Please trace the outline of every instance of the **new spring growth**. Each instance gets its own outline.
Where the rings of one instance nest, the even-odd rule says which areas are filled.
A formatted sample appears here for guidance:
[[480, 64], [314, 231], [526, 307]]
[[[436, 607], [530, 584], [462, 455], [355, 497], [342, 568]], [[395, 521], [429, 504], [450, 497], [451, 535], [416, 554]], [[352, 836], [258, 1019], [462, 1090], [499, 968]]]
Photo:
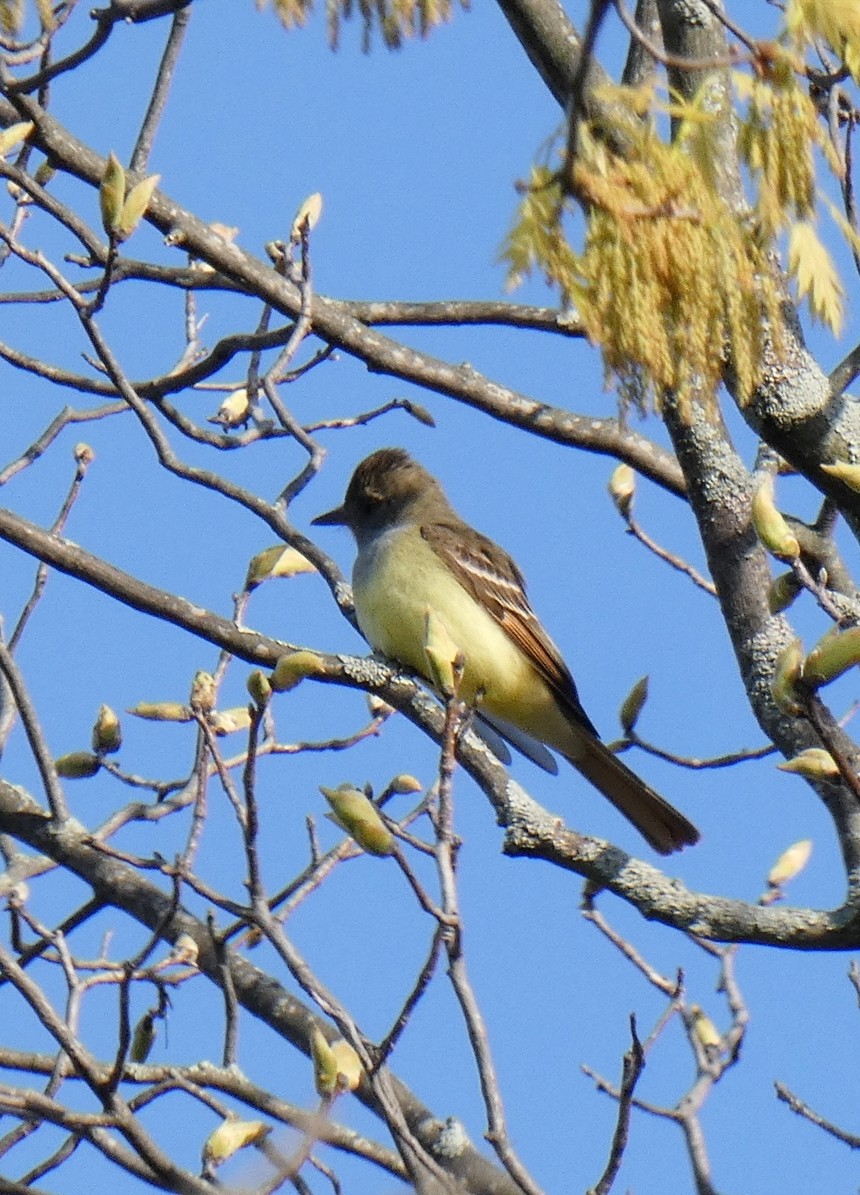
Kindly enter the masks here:
[[765, 473], [761, 478], [752, 498], [751, 511], [752, 519], [755, 530], [764, 547], [778, 559], [789, 562], [798, 559], [800, 555], [800, 547], [797, 539], [775, 504], [773, 475]]
[[209, 718], [209, 723], [215, 734], [220, 737], [242, 730], [247, 730], [251, 723], [251, 715], [247, 704], [246, 706], [234, 707], [219, 711], [213, 711]]
[[401, 773], [392, 778], [387, 787], [389, 792], [400, 795], [419, 792], [422, 791], [424, 786], [415, 776], [405, 773]]
[[622, 463], [616, 467], [611, 475], [608, 485], [608, 491], [617, 510], [624, 519], [628, 519], [632, 511], [636, 486], [636, 473], [629, 465]]
[[142, 1063], [147, 1060], [156, 1039], [155, 1016], [155, 1011], [149, 1010], [140, 1019], [134, 1028], [129, 1055], [131, 1062]]
[[96, 775], [102, 765], [99, 757], [88, 752], [80, 751], [74, 751], [58, 757], [53, 763], [58, 776], [65, 779], [73, 779], [90, 778]]
[[619, 714], [619, 718], [624, 735], [629, 735], [634, 729], [648, 696], [649, 679], [647, 675], [641, 678], [635, 683], [622, 704]]
[[323, 675], [325, 671], [324, 663], [317, 653], [307, 650], [301, 650], [280, 656], [273, 672], [269, 678], [272, 690], [276, 692], [284, 692], [293, 689], [305, 678]]
[[320, 791], [331, 807], [330, 819], [346, 831], [361, 848], [370, 854], [381, 857], [393, 854], [395, 843], [394, 837], [373, 802], [361, 791], [346, 782], [334, 790], [320, 785]]
[[828, 632], [810, 652], [803, 664], [803, 678], [812, 688], [817, 688], [833, 681], [860, 662], [860, 627], [855, 626], [842, 631], [834, 629]]
[[258, 707], [265, 707], [271, 698], [272, 688], [268, 676], [258, 668], [250, 673], [246, 682], [246, 687], [250, 696]]
[[290, 234], [290, 242], [296, 244], [300, 240], [305, 226], [308, 232], [312, 231], [317, 224], [321, 216], [323, 207], [323, 199], [321, 193], [317, 192], [308, 196], [299, 207], [292, 224]]
[[251, 406], [247, 389], [242, 387], [229, 394], [223, 401], [214, 415], [208, 418], [208, 422], [222, 427], [225, 431], [247, 426], [251, 416]]
[[29, 121], [12, 124], [0, 133], [0, 157], [4, 157], [30, 136], [35, 128], [34, 122]]
[[826, 780], [835, 778], [840, 774], [838, 765], [829, 752], [821, 748], [808, 748], [792, 758], [777, 765], [778, 769], [788, 773], [798, 774], [813, 780]]
[[314, 1079], [317, 1092], [321, 1097], [331, 1096], [340, 1091], [354, 1091], [361, 1081], [364, 1071], [358, 1055], [351, 1045], [343, 1039], [339, 1038], [330, 1043], [315, 1024], [310, 1031], [310, 1047], [314, 1070]]
[[803, 647], [800, 639], [796, 638], [785, 647], [777, 658], [771, 689], [775, 703], [782, 712], [791, 716], [799, 715], [802, 711], [803, 707], [799, 699], [797, 685], [800, 679], [803, 665]]
[[99, 709], [92, 731], [92, 744], [93, 750], [98, 755], [110, 754], [118, 751], [122, 743], [121, 725], [118, 717], [111, 707], [103, 703]]
[[860, 465], [843, 462], [837, 462], [832, 464], [825, 464], [821, 466], [822, 471], [834, 477], [842, 482], [851, 489], [855, 491], [860, 491]]
[[791, 605], [802, 589], [801, 583], [793, 572], [785, 572], [773, 579], [768, 589], [768, 605], [771, 613], [775, 615], [781, 613]]
[[767, 880], [768, 887], [772, 889], [780, 889], [799, 874], [806, 866], [811, 856], [813, 845], [812, 840], [802, 840], [793, 844], [783, 852], [768, 873]]
[[175, 702], [161, 702], [157, 703], [141, 702], [126, 711], [135, 716], [146, 720], [178, 722], [189, 722], [193, 720], [190, 709], [185, 705]]
[[137, 227], [145, 213], [160, 179], [160, 175], [152, 175], [140, 181], [127, 191], [127, 179], [125, 171], [115, 154], [110, 152], [99, 190], [99, 198], [103, 227], [110, 237], [118, 243], [128, 239]]
[[699, 1005], [693, 1004], [690, 1008], [690, 1015], [693, 1032], [699, 1044], [706, 1054], [719, 1053], [722, 1047], [722, 1041], [721, 1036], [713, 1022]]
[[447, 697], [452, 696], [456, 690], [457, 672], [461, 670], [464, 662], [463, 652], [451, 637], [445, 625], [436, 613], [428, 607], [425, 612], [424, 653], [434, 685], [438, 692]]
[[228, 1117], [212, 1132], [205, 1142], [202, 1153], [203, 1166], [214, 1168], [222, 1164], [242, 1148], [262, 1141], [271, 1131], [271, 1127], [259, 1120], [241, 1120], [235, 1117]]
[[216, 698], [216, 683], [212, 674], [203, 670], [198, 670], [193, 679], [189, 699], [189, 703], [192, 709], [204, 713], [210, 712], [214, 709]]
[[315, 566], [295, 548], [281, 544], [264, 550], [253, 557], [249, 565], [245, 583], [246, 589], [251, 590], [264, 581], [276, 577], [288, 577], [317, 572]]

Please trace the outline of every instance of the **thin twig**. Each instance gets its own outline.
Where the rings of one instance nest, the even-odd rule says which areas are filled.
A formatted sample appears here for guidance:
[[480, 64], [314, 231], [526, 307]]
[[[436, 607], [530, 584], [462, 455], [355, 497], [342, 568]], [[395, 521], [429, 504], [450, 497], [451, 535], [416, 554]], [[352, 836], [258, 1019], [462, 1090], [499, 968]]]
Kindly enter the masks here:
[[623, 1058], [621, 1084], [618, 1092], [616, 1125], [606, 1166], [602, 1175], [594, 1187], [590, 1189], [589, 1195], [608, 1195], [618, 1174], [629, 1137], [630, 1120], [635, 1088], [645, 1066], [645, 1055], [637, 1033], [635, 1016], [631, 1014], [630, 1020], [631, 1044]]
[[156, 131], [165, 108], [169, 91], [177, 65], [191, 13], [191, 4], [178, 8], [174, 15], [147, 111], [131, 157], [130, 170], [135, 173], [142, 173], [146, 171]]

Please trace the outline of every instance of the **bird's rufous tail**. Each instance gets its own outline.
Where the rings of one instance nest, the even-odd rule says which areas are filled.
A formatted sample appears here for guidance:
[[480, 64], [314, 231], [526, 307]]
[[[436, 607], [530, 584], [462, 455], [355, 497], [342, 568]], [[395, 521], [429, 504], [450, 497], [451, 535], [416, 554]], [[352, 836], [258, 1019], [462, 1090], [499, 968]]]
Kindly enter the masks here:
[[581, 773], [634, 825], [655, 851], [666, 856], [696, 842], [700, 839], [699, 831], [691, 822], [641, 779], [614, 753], [599, 739], [595, 738], [583, 743], [579, 758], [568, 757], [573, 766]]

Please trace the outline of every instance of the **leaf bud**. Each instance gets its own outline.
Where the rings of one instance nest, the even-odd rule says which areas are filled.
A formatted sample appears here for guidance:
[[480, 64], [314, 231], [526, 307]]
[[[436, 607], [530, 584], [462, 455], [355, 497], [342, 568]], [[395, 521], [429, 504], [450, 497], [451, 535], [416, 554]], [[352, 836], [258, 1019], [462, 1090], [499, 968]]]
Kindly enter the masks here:
[[120, 722], [118, 716], [108, 704], [101, 704], [92, 731], [92, 746], [97, 755], [116, 753], [122, 744], [122, 735]]
[[713, 1022], [699, 1005], [695, 1004], [690, 1006], [690, 1013], [693, 1031], [700, 1045], [706, 1053], [715, 1052], [720, 1052], [722, 1048], [722, 1041], [721, 1036]]
[[400, 795], [419, 792], [423, 790], [423, 785], [415, 776], [405, 773], [401, 773], [392, 778], [387, 787], [390, 792]]
[[272, 688], [268, 676], [261, 670], [257, 669], [250, 673], [246, 682], [246, 687], [252, 699], [258, 707], [265, 707], [271, 698]]
[[797, 684], [800, 679], [803, 662], [803, 647], [800, 639], [794, 638], [780, 653], [777, 659], [771, 686], [772, 695], [777, 706], [783, 713], [793, 716], [802, 713], [803, 707], [799, 700]]
[[124, 169], [115, 154], [111, 152], [100, 184], [99, 198], [103, 226], [108, 235], [115, 235], [121, 216], [125, 196], [126, 178]]
[[135, 1063], [145, 1063], [156, 1040], [155, 1015], [152, 1011], [148, 1011], [140, 1019], [134, 1028], [129, 1055], [131, 1061]]
[[84, 751], [75, 751], [61, 756], [56, 759], [54, 765], [58, 776], [67, 779], [75, 779], [90, 778], [96, 775], [102, 765], [98, 756]]
[[621, 462], [612, 472], [608, 485], [608, 490], [614, 504], [620, 515], [625, 519], [629, 518], [632, 511], [636, 486], [636, 475], [631, 466]]
[[264, 550], [256, 555], [250, 562], [246, 578], [245, 587], [250, 590], [266, 580], [277, 577], [286, 577], [317, 572], [315, 566], [297, 549], [282, 544]]
[[822, 471], [837, 479], [853, 490], [860, 491], [860, 464], [850, 464], [846, 462], [838, 462], [831, 464], [821, 464]]
[[141, 702], [126, 711], [135, 716], [146, 720], [179, 722], [183, 723], [193, 721], [193, 716], [188, 706], [175, 702], [167, 702], [153, 703]]
[[803, 664], [803, 678], [814, 689], [831, 682], [860, 662], [860, 626], [855, 626], [842, 631], [831, 629], [810, 652]]
[[271, 1127], [258, 1120], [247, 1121], [232, 1117], [228, 1117], [211, 1133], [204, 1145], [202, 1156], [203, 1164], [214, 1168], [222, 1164], [242, 1148], [261, 1141], [271, 1132]]
[[840, 774], [839, 767], [829, 752], [821, 748], [808, 748], [797, 755], [777, 765], [778, 769], [788, 773], [798, 774], [811, 779], [832, 779]]
[[314, 1079], [316, 1090], [321, 1097], [330, 1096], [336, 1092], [338, 1085], [338, 1060], [329, 1042], [317, 1025], [313, 1025], [310, 1034], [310, 1049], [314, 1072]]
[[793, 844], [782, 853], [768, 873], [767, 880], [768, 886], [772, 888], [780, 888], [798, 875], [806, 866], [811, 856], [813, 845], [812, 840], [802, 840]]
[[423, 648], [433, 683], [438, 692], [447, 697], [455, 693], [457, 680], [456, 671], [462, 667], [463, 653], [459, 646], [455, 643], [442, 620], [435, 611], [428, 607], [425, 611], [425, 624]]
[[116, 227], [116, 233], [118, 241], [126, 241], [136, 229], [147, 209], [153, 194], [161, 178], [160, 174], [155, 174], [142, 180], [133, 186], [124, 201]]
[[773, 475], [766, 473], [762, 477], [752, 497], [751, 514], [755, 530], [763, 546], [778, 559], [790, 562], [799, 558], [800, 554], [799, 542], [775, 504]]
[[214, 709], [217, 693], [215, 679], [212, 674], [204, 670], [198, 670], [193, 679], [190, 692], [189, 703], [192, 709], [205, 713], [210, 712]]
[[324, 663], [317, 653], [307, 650], [300, 650], [283, 655], [279, 658], [275, 668], [269, 678], [272, 689], [276, 692], [285, 692], [294, 688], [303, 680], [309, 677], [324, 675], [325, 669]]
[[633, 730], [648, 697], [649, 679], [647, 675], [639, 679], [633, 686], [622, 704], [619, 714], [620, 723], [625, 735], [629, 735]]
[[377, 808], [367, 795], [346, 782], [334, 790], [320, 785], [320, 791], [329, 803], [337, 824], [348, 833], [361, 848], [370, 854], [381, 857], [392, 855], [394, 848], [394, 837]]
[[775, 615], [781, 613], [791, 605], [801, 591], [802, 587], [795, 574], [789, 571], [781, 574], [772, 580], [768, 592], [768, 605], [771, 613]]
[[299, 207], [292, 224], [290, 235], [290, 240], [296, 242], [301, 238], [304, 224], [308, 232], [312, 231], [321, 217], [323, 206], [322, 193], [317, 192], [308, 196]]

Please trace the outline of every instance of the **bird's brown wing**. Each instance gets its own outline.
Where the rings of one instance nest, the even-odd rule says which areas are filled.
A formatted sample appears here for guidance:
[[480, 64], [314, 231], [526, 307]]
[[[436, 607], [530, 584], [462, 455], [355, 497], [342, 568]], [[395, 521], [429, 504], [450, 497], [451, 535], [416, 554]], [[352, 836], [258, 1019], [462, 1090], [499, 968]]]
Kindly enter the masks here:
[[421, 526], [421, 536], [444, 562], [466, 591], [487, 610], [550, 686], [569, 717], [597, 737], [597, 732], [581, 705], [573, 678], [559, 650], [534, 614], [527, 597], [524, 579], [513, 559], [493, 541], [470, 528], [453, 522], [435, 522]]

